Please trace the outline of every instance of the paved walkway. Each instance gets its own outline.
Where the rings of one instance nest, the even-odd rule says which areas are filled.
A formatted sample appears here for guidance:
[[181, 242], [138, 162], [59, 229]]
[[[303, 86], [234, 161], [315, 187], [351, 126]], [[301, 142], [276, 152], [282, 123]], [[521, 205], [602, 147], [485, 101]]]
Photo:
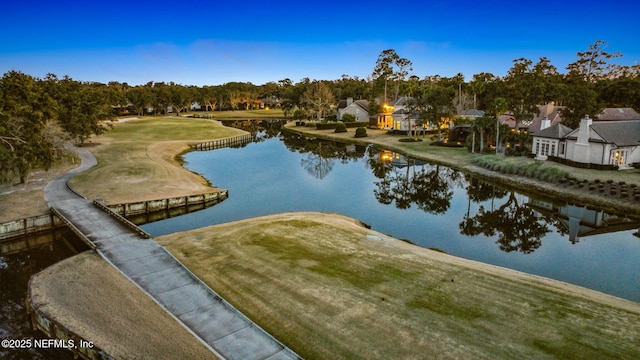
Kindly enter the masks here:
[[67, 181], [75, 175], [95, 165], [97, 160], [85, 149], [77, 149], [82, 161], [81, 166], [50, 182], [45, 189], [45, 198], [49, 206], [57, 210], [66, 220], [70, 222], [96, 246], [96, 251], [140, 287], [152, 298], [197, 336], [219, 357], [229, 359], [300, 359], [300, 357], [263, 330], [234, 308], [200, 280], [154, 240], [148, 239], [133, 231], [122, 222], [109, 215], [90, 201], [74, 193], [67, 185]]

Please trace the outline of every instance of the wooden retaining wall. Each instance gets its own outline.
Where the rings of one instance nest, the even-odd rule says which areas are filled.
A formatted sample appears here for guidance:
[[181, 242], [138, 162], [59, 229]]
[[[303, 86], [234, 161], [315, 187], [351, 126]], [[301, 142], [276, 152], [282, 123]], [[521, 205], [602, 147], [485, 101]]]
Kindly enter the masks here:
[[22, 219], [0, 224], [0, 243], [7, 239], [10, 239], [52, 230], [56, 228], [65, 226], [61, 219], [51, 213], [38, 216]]
[[55, 344], [66, 346], [73, 354], [74, 358], [80, 358], [88, 360], [114, 360], [114, 358], [107, 354], [99, 348], [89, 341], [79, 336], [56, 321], [48, 318], [37, 309], [32, 307], [30, 289], [26, 303], [27, 312], [30, 316], [33, 331], [39, 331], [45, 334], [50, 339], [58, 342]]
[[162, 199], [122, 204], [108, 205], [109, 208], [115, 213], [123, 217], [129, 217], [163, 211], [168, 211], [175, 208], [186, 207], [193, 205], [220, 202], [228, 197], [228, 190], [222, 190], [217, 192], [186, 196]]
[[234, 137], [215, 140], [204, 142], [199, 144], [191, 145], [191, 148], [195, 150], [202, 151], [212, 150], [221, 148], [237, 146], [242, 146], [247, 144], [251, 142], [253, 138], [251, 134], [247, 134]]
[[109, 207], [102, 202], [95, 200], [94, 199], [93, 204], [115, 219], [123, 224], [132, 231], [136, 233], [144, 238], [148, 239], [152, 238], [152, 236], [127, 219], [123, 216], [114, 211]]

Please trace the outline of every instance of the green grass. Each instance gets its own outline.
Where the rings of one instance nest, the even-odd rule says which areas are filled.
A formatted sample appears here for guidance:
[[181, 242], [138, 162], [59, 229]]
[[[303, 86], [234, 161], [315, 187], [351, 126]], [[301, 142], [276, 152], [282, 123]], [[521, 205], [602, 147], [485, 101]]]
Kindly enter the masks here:
[[550, 287], [539, 280], [512, 272], [500, 273], [480, 271], [464, 264], [438, 260], [448, 256], [404, 244], [392, 247], [388, 241], [371, 240], [366, 235], [368, 230], [358, 226], [347, 227], [336, 223], [332, 215], [310, 215], [305, 221], [288, 219], [288, 214], [227, 224], [162, 237], [158, 240], [215, 290], [277, 338], [306, 358], [421, 358], [427, 353], [434, 357], [503, 359], [559, 357], [632, 358], [640, 351], [640, 309], [629, 311], [606, 305], [590, 295], [581, 298], [563, 290], [574, 288], [569, 285]]
[[[117, 124], [114, 128], [101, 136], [91, 140], [91, 144], [98, 145], [89, 147], [98, 161], [98, 165], [72, 179], [71, 184], [76, 190], [89, 198], [106, 200], [110, 203], [131, 201], [186, 195], [189, 191], [191, 184], [202, 184], [201, 190], [207, 184], [206, 180], [182, 168], [182, 163], [175, 158], [188, 147], [186, 144], [240, 135], [245, 133], [240, 130], [224, 126], [216, 121], [201, 119], [162, 117], [147, 117], [141, 120], [129, 121]], [[184, 186], [184, 194], [171, 194], [179, 186]]]
[[212, 115], [214, 119], [265, 119], [269, 118], [278, 119], [282, 119], [286, 118], [282, 110], [278, 109], [272, 109], [266, 110], [246, 110], [224, 111], [219, 111], [200, 113], [195, 114], [206, 115], [204, 114]]

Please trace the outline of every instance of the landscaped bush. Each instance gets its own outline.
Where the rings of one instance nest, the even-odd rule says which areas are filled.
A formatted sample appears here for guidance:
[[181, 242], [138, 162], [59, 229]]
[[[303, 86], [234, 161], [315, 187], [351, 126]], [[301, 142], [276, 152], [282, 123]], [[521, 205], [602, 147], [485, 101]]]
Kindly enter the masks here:
[[544, 181], [565, 183], [568, 181], [572, 181], [574, 186], [578, 181], [577, 179], [572, 177], [564, 170], [553, 167], [544, 166], [544, 164], [530, 163], [510, 163], [500, 157], [492, 156], [482, 156], [473, 160], [472, 163], [478, 166], [491, 170], [507, 174], [516, 174]]
[[341, 122], [337, 122], [339, 123], [336, 123], [335, 131], [336, 133], [340, 133], [347, 132], [347, 129], [345, 124]]
[[[338, 122], [331, 122], [327, 123], [317, 123], [316, 129], [320, 130], [326, 130], [335, 129]], [[348, 123], [342, 122], [347, 128], [351, 128], [364, 127], [368, 126], [370, 124], [367, 122], [350, 122]]]
[[365, 127], [358, 127], [355, 132], [355, 137], [358, 138], [365, 137], [367, 136], [367, 132]]
[[354, 115], [350, 114], [343, 114], [342, 117], [342, 121], [346, 123], [347, 122], [354, 122], [356, 121], [356, 117]]
[[296, 109], [293, 114], [293, 118], [294, 120], [298, 120], [307, 119], [308, 117], [308, 115], [306, 111], [302, 109]]

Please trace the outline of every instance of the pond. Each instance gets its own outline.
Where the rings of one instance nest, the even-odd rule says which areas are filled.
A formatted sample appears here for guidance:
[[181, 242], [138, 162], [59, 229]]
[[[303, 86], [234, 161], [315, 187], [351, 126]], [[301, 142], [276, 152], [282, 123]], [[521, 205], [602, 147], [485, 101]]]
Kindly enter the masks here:
[[335, 212], [361, 220], [375, 230], [426, 248], [435, 248], [453, 255], [559, 280], [640, 302], [640, 240], [637, 236], [639, 221], [620, 214], [610, 214], [578, 204], [561, 203], [515, 191], [449, 168], [412, 159], [388, 151], [309, 138], [285, 132], [273, 136], [261, 131], [256, 136], [256, 141], [239, 148], [227, 148], [203, 152], [190, 152], [184, 156], [186, 168], [202, 175], [216, 186], [229, 190], [229, 198], [221, 203], [205, 210], [145, 225], [144, 229], [154, 236], [275, 213], [294, 211]]

